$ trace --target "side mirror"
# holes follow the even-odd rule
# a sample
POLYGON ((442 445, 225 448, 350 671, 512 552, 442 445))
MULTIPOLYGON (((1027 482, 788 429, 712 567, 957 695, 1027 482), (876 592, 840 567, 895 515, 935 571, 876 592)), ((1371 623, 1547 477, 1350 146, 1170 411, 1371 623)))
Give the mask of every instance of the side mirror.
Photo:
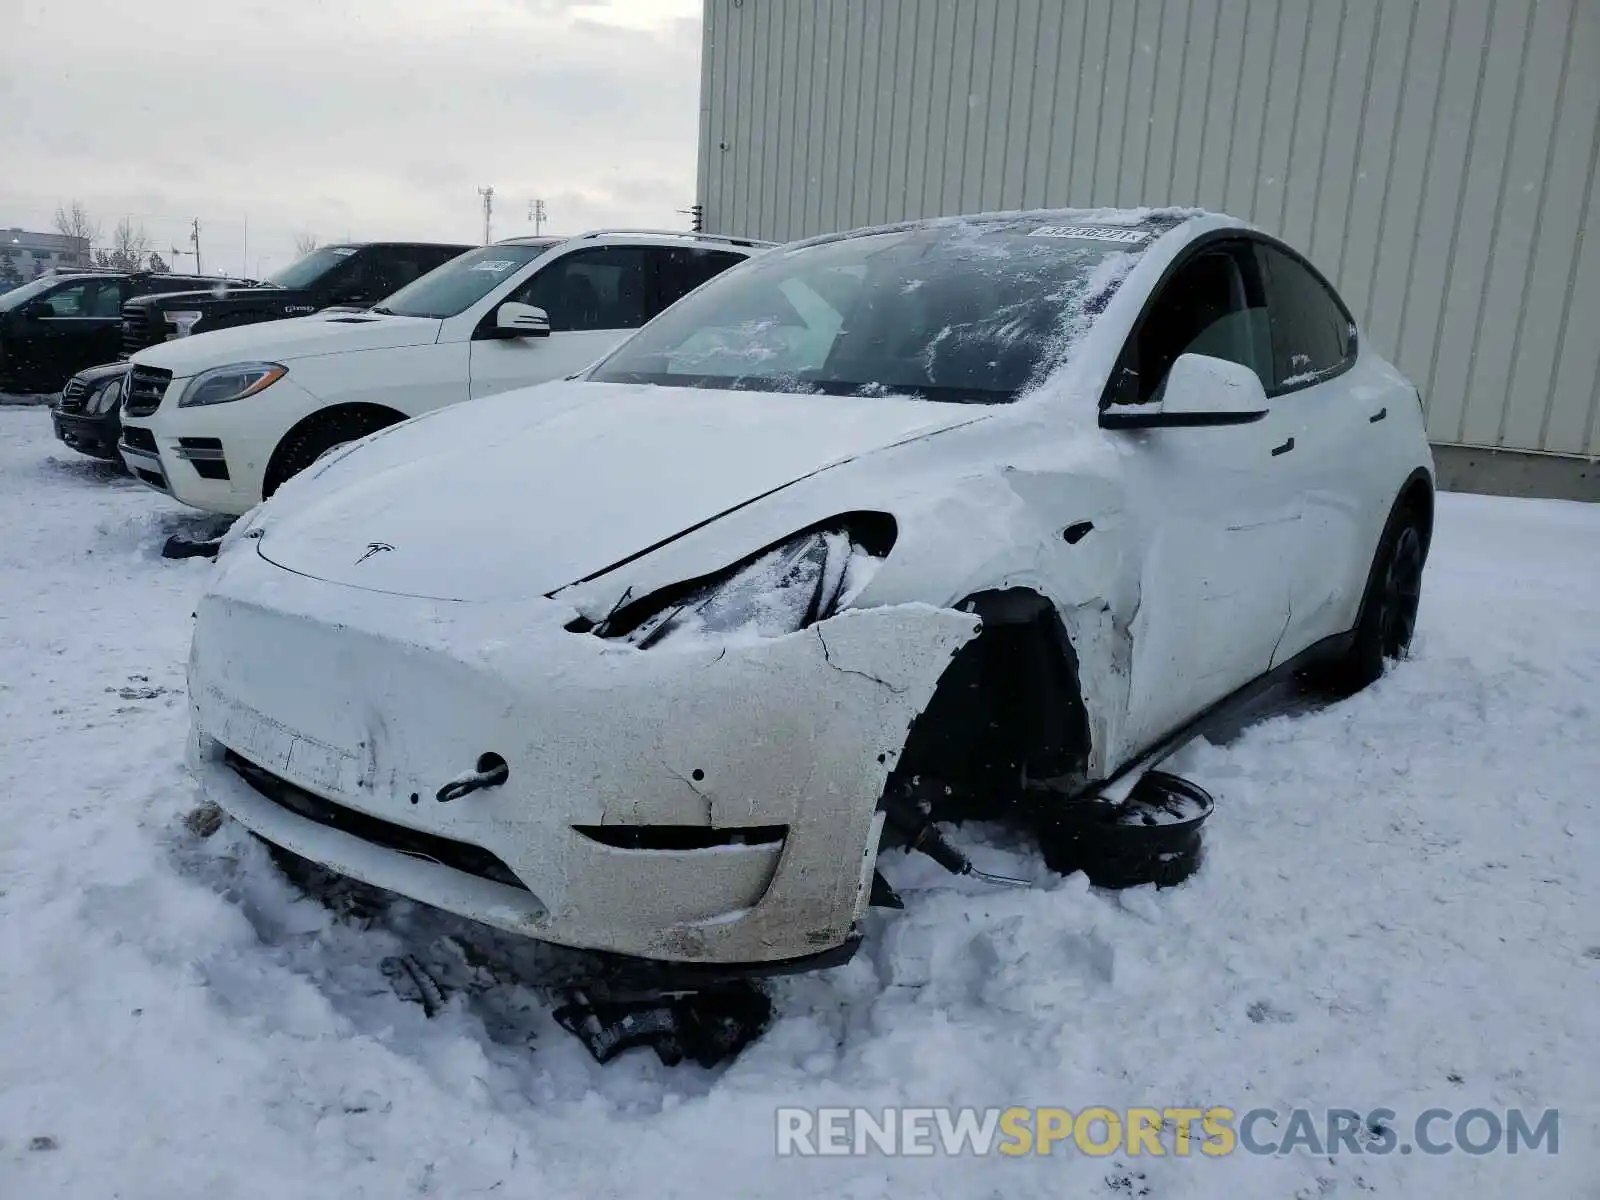
POLYGON ((500 338, 549 337, 550 325, 547 312, 542 308, 508 300, 499 306, 495 315, 495 333, 500 338))
POLYGON ((55 311, 52 305, 43 301, 35 301, 26 305, 23 310, 23 316, 28 320, 52 319, 55 315, 55 311))
POLYGON ((1268 402, 1262 382, 1253 369, 1234 362, 1193 353, 1181 355, 1169 371, 1161 399, 1155 404, 1127 406, 1127 412, 1114 405, 1100 412, 1099 424, 1104 429, 1139 429, 1228 426, 1253 423, 1268 416, 1268 402))

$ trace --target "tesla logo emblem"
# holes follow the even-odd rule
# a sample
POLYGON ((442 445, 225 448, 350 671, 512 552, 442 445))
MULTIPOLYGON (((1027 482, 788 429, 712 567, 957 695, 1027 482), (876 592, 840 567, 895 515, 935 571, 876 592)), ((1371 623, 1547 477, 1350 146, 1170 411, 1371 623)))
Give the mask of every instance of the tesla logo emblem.
POLYGON ((393 551, 394 547, 390 544, 381 542, 372 542, 367 544, 365 551, 356 561, 357 565, 380 553, 393 551))

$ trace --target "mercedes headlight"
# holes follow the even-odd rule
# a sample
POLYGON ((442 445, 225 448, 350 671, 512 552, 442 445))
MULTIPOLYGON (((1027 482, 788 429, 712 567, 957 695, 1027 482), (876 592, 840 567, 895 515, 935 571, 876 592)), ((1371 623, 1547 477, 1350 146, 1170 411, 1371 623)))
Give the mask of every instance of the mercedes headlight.
POLYGON ((167 335, 167 340, 189 336, 194 328, 202 319, 204 315, 203 311, 187 310, 177 310, 164 313, 165 323, 174 327, 175 333, 167 335))
POLYGON ((179 407, 190 407, 226 403, 252 396, 266 389, 287 373, 287 367, 266 361, 231 365, 206 371, 194 377, 187 386, 179 402, 179 407))
POLYGON ((592 632, 643 649, 667 643, 783 636, 832 616, 867 585, 894 543, 896 525, 886 513, 855 513, 795 535, 713 575, 683 582, 621 607, 592 632))
POLYGON ((126 375, 114 378, 99 388, 89 399, 84 410, 91 415, 101 415, 114 409, 120 402, 126 375))

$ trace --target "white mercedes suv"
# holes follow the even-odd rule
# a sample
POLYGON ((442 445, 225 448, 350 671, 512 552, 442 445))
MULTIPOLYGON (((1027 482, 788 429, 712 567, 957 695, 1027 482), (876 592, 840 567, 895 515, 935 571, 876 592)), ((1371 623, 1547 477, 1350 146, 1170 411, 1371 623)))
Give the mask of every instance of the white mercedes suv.
POLYGON ((571 375, 596 362, 646 321, 700 284, 769 245, 747 239, 656 231, 612 230, 567 237, 514 238, 469 251, 399 290, 368 311, 337 311, 177 339, 134 354, 123 405, 120 451, 133 476, 193 507, 224 514, 243 514, 330 449, 441 406, 571 375))

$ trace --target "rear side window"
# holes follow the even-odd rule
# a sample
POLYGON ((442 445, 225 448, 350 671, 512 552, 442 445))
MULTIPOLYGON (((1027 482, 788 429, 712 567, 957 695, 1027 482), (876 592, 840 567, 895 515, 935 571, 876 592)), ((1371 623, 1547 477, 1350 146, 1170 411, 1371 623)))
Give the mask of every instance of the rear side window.
POLYGON ((657 297, 649 315, 653 316, 716 275, 743 261, 744 256, 724 251, 685 247, 675 247, 651 251, 656 261, 657 297))
POLYGON ((1257 242, 1256 252, 1265 282, 1273 347, 1274 386, 1269 391, 1289 391, 1310 385, 1340 373, 1354 361, 1356 347, 1353 324, 1347 311, 1334 293, 1301 261, 1276 247, 1257 242))
POLYGON ((83 315, 99 318, 119 317, 127 286, 124 280, 116 278, 106 278, 93 282, 86 291, 83 315))

